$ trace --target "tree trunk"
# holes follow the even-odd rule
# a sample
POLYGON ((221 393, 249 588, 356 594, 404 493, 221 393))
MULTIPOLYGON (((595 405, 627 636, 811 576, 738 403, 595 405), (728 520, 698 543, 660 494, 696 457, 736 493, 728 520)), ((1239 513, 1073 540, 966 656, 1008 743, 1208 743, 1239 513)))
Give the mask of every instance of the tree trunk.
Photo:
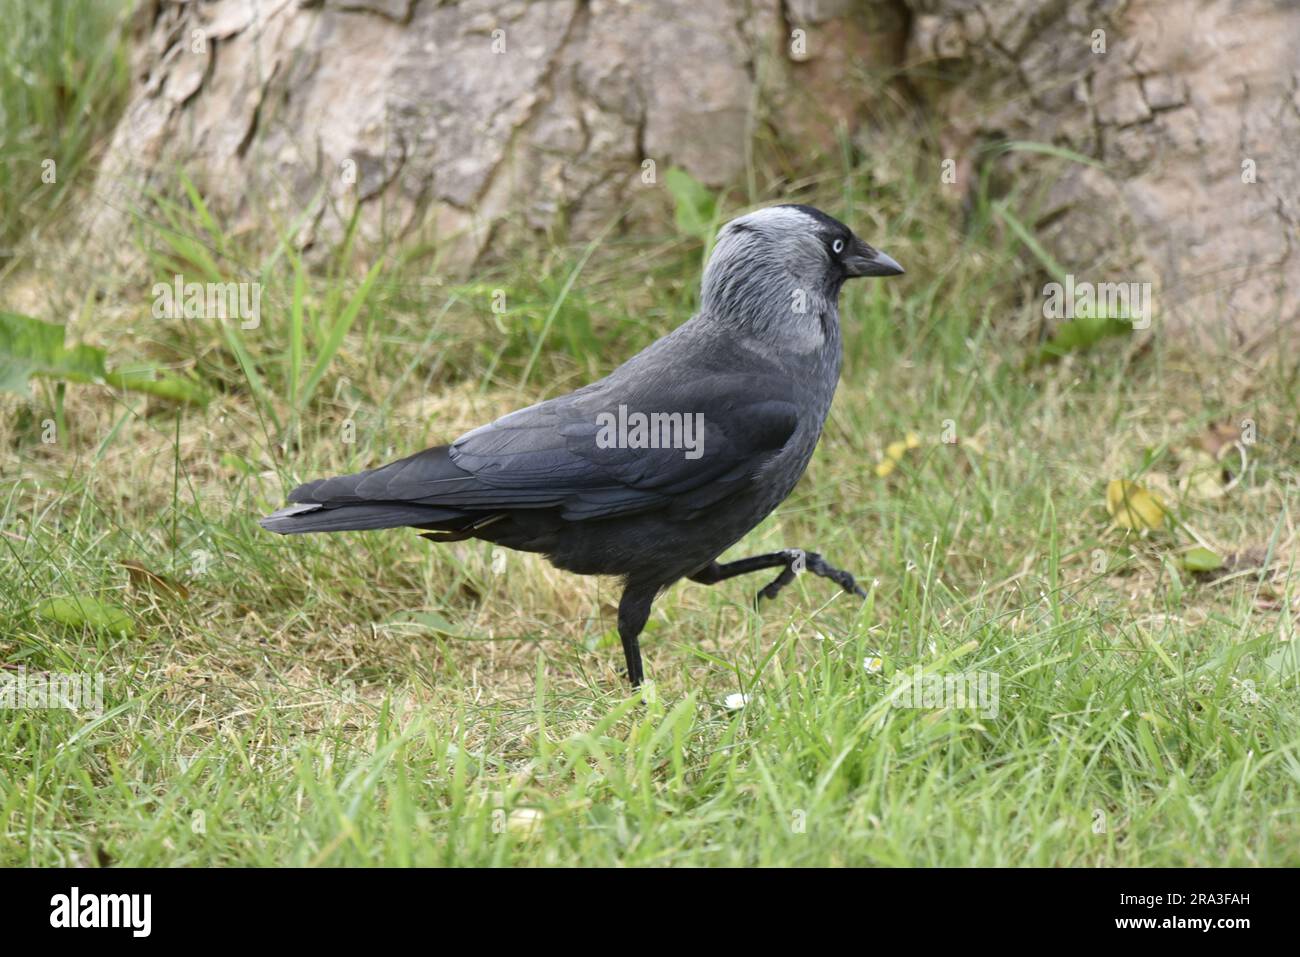
MULTIPOLYGON (((920 86, 922 98, 944 125, 943 152, 963 166, 981 140, 1007 138, 1061 145, 1100 161, 1102 168, 1069 164, 1049 189, 1039 218, 1052 254, 1081 281, 1152 280, 1161 321, 1169 331, 1197 330, 1199 337, 1233 345, 1274 338, 1282 324, 1292 350, 1300 325, 1300 113, 1300 7, 1291 0, 1094 0, 1086 2, 937 0, 918 3, 909 39, 909 62, 948 66, 947 77, 920 86)), ((1007 154, 1002 162, 1004 178, 1026 175, 1033 154, 1007 154)))
MULTIPOLYGON (((741 181, 758 105, 778 135, 833 143, 834 123, 809 121, 815 114, 853 126, 868 106, 853 71, 904 71, 904 90, 943 130, 934 188, 953 190, 940 175, 949 158, 958 193, 970 190, 981 144, 1003 138, 1058 144, 1098 160, 1099 166, 1061 164, 1039 221, 1053 255, 1081 281, 1153 280, 1161 322, 1241 339, 1265 334, 1300 316, 1300 262, 1295 251, 1300 213, 1300 16, 1292 0, 784 0, 217 0, 208 3, 151 0, 138 11, 137 87, 102 167, 99 192, 110 197, 89 227, 99 246, 110 245, 137 190, 182 164, 211 202, 249 231, 276 221, 295 224, 304 247, 338 240, 357 206, 364 241, 417 234, 438 240, 450 266, 463 266, 525 232, 563 227, 574 237, 594 236, 621 209, 661 194, 647 188, 672 164, 717 187, 741 181)), ((1026 175, 1034 155, 1011 152, 996 159, 1002 179, 1026 175)))

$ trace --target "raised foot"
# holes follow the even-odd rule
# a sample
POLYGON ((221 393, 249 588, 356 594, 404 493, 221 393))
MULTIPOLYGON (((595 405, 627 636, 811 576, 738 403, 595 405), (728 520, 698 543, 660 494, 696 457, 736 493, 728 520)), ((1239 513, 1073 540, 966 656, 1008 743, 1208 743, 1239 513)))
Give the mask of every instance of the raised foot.
POLYGON ((804 570, 837 583, 845 592, 867 598, 867 593, 857 582, 852 574, 844 570, 836 568, 825 561, 820 554, 813 552, 805 552, 799 549, 790 549, 785 552, 790 561, 776 579, 760 590, 756 597, 756 603, 762 600, 775 598, 783 588, 795 580, 799 571, 804 570))

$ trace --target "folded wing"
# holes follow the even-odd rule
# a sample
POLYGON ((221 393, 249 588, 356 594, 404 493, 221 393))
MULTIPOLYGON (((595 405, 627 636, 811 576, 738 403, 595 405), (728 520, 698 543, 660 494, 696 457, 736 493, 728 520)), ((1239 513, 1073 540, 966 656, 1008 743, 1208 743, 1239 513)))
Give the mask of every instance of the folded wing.
POLYGON ((727 373, 675 383, 657 379, 630 388, 602 388, 603 383, 516 412, 466 434, 450 445, 434 448, 370 471, 307 483, 290 493, 291 506, 262 521, 274 531, 337 530, 345 515, 323 516, 324 511, 354 512, 380 524, 347 527, 392 527, 396 525, 448 528, 518 509, 558 508, 565 520, 586 521, 661 509, 686 518, 746 488, 790 438, 799 424, 792 390, 772 377, 727 373), (328 521, 333 528, 302 527, 328 521))

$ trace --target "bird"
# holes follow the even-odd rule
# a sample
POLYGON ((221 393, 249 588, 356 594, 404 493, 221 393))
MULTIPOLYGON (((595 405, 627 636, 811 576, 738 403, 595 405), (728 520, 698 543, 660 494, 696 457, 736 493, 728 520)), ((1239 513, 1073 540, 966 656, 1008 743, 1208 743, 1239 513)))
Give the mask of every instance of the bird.
POLYGON ((657 596, 682 579, 708 586, 767 568, 781 571, 754 599, 772 599, 803 570, 828 579, 850 594, 866 596, 853 575, 828 563, 818 552, 792 548, 721 563, 717 560, 786 499, 806 470, 828 415, 843 363, 838 297, 848 279, 900 275, 904 268, 838 220, 810 205, 784 204, 760 208, 727 222, 719 231, 703 272, 697 313, 596 382, 505 415, 450 442, 366 471, 311 481, 292 490, 288 505, 259 520, 265 530, 289 534, 413 527, 435 543, 481 539, 509 549, 542 554, 557 568, 581 575, 615 576, 623 584, 616 617, 629 682, 635 689, 645 680, 639 640, 657 596))

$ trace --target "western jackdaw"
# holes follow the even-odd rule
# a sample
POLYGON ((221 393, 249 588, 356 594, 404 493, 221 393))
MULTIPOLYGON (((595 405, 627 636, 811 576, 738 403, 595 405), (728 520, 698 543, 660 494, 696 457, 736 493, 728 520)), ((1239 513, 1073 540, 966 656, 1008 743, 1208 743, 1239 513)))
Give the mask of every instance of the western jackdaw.
POLYGON ((557 567, 579 574, 619 576, 624 584, 617 617, 629 680, 639 686, 643 673, 638 640, 656 595, 683 577, 707 585, 761 569, 783 569, 757 596, 771 599, 803 568, 859 595, 865 594, 849 573, 833 567, 816 553, 790 549, 721 564, 715 560, 769 514, 794 488, 813 454, 837 386, 842 356, 837 297, 848 278, 899 275, 904 269, 835 219, 809 206, 783 205, 758 210, 731 221, 721 230, 703 276, 700 309, 696 315, 595 383, 502 417, 445 444, 368 471, 309 482, 291 491, 290 505, 260 520, 263 527, 278 533, 329 532, 411 526, 439 543, 476 538, 517 550, 542 553, 557 567))

